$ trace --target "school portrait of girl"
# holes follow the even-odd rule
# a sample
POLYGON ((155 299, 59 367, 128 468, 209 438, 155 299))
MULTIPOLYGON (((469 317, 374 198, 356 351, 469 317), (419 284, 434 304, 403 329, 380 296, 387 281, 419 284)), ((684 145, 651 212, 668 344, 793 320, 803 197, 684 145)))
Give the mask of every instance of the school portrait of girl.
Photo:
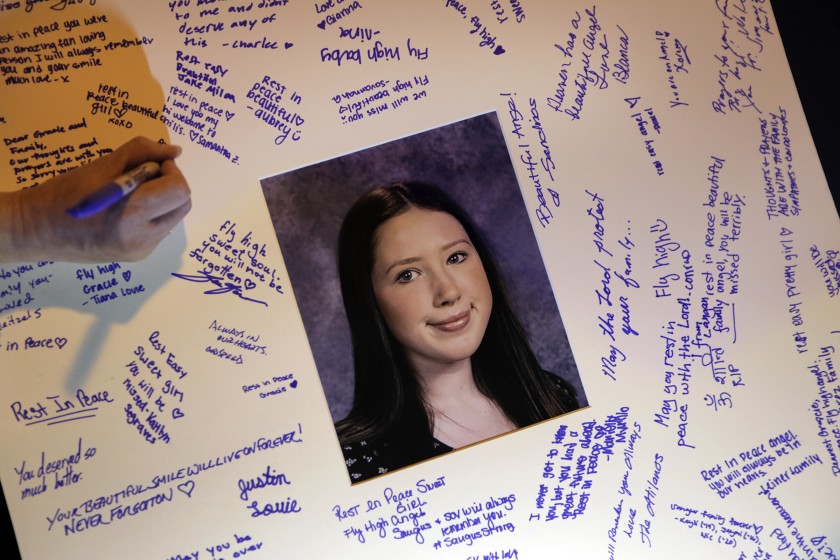
POLYGON ((263 180, 263 189, 337 433, 351 483, 360 482, 576 410, 587 403, 525 205, 496 116, 489 113, 263 180))

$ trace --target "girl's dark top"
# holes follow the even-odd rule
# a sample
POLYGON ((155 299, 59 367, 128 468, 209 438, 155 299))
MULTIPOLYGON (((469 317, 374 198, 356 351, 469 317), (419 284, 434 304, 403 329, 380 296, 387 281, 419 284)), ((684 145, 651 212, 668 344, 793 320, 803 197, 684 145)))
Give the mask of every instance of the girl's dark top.
MULTIPOLYGON (((352 484, 366 480, 408 465, 398 454, 394 453, 387 440, 376 443, 361 441, 356 443, 344 445, 342 448, 346 464, 352 484)), ((563 379, 553 374, 546 372, 550 377, 569 411, 579 408, 574 389, 563 379)), ((434 438, 422 455, 422 460, 433 458, 454 450, 453 448, 434 438)))
MULTIPOLYGON (((351 484, 384 474, 403 465, 395 458, 390 457, 388 442, 378 445, 369 445, 364 440, 355 444, 343 446, 343 451, 347 468, 351 478, 351 484)), ((434 439, 424 458, 432 458, 450 452, 453 448, 439 441, 434 439)))

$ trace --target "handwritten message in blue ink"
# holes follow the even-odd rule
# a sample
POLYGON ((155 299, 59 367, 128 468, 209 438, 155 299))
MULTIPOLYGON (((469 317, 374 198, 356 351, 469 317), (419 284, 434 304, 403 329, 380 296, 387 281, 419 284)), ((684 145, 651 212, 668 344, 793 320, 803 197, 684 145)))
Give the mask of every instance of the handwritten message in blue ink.
POLYGON ((753 88, 749 80, 751 73, 762 71, 758 64, 760 56, 764 49, 766 36, 773 34, 764 0, 735 0, 731 2, 715 2, 716 7, 722 16, 720 42, 715 58, 718 63, 718 73, 717 80, 718 92, 711 104, 714 111, 723 114, 739 113, 750 108, 761 114, 761 110, 755 105, 753 88))
POLYGON ((628 425, 629 407, 623 407, 615 413, 608 415, 603 423, 592 421, 583 422, 578 429, 562 423, 557 429, 546 453, 541 468, 542 482, 535 493, 534 506, 530 517, 531 521, 550 522, 556 520, 574 519, 585 514, 595 482, 593 475, 597 475, 602 460, 609 462, 616 452, 619 445, 628 443, 628 425))
POLYGON ((827 293, 830 297, 834 297, 840 294, 840 250, 834 249, 825 249, 821 250, 817 244, 814 244, 809 247, 810 257, 813 265, 821 278, 827 293))
MULTIPOLYGON (((400 50, 401 44, 388 45, 377 39, 373 45, 365 49, 357 48, 337 48, 323 47, 320 51, 321 62, 334 62, 338 68, 344 63, 351 62, 360 65, 367 63, 376 63, 402 60, 403 55, 408 52, 409 57, 419 60, 425 60, 429 57, 428 47, 418 47, 415 41, 413 45, 410 37, 406 39, 404 52, 400 50)), ((366 31, 358 28, 354 31, 345 33, 343 28, 341 38, 359 37, 361 33, 363 38, 366 31)), ((373 36, 369 32, 367 36, 373 36)))
POLYGON ((761 536, 764 531, 764 526, 730 516, 729 517, 700 508, 695 508, 680 504, 672 503, 671 508, 673 518, 699 538, 709 542, 717 543, 739 552, 740 558, 747 558, 759 560, 772 558, 771 554, 762 548, 761 536))
POLYGON ((302 428, 299 423, 295 428, 275 436, 257 438, 250 443, 226 453, 179 468, 162 475, 155 475, 148 481, 128 484, 113 492, 88 498, 74 506, 57 508, 54 514, 46 517, 47 530, 51 531, 55 528, 63 528, 64 536, 70 536, 95 528, 110 525, 118 521, 139 515, 170 502, 177 496, 191 497, 196 488, 195 478, 202 473, 231 464, 250 456, 302 442, 302 428))
POLYGON ((620 80, 624 85, 629 77, 629 38, 620 26, 616 26, 619 32, 619 61, 611 67, 610 58, 611 53, 609 37, 604 30, 597 14, 597 5, 583 10, 583 15, 578 9, 570 20, 571 30, 553 45, 562 56, 554 92, 545 99, 550 108, 567 116, 573 121, 580 120, 584 109, 585 101, 593 89, 604 90, 610 86, 610 77, 617 73, 620 80))
POLYGON ((734 404, 733 392, 746 388, 746 374, 726 356, 737 342, 736 300, 740 290, 741 253, 738 249, 741 240, 746 197, 724 189, 725 159, 712 154, 706 177, 709 191, 701 205, 706 215, 701 258, 697 258, 684 242, 678 241, 667 221, 659 217, 649 228, 654 252, 652 270, 656 279, 652 287, 655 299, 670 303, 663 310, 664 316, 673 318, 661 326, 663 381, 662 389, 665 394, 660 409, 652 415, 655 423, 676 433, 677 446, 693 449, 696 445, 689 431, 692 404, 699 404, 698 395, 705 391, 702 402, 710 411, 719 412, 732 408, 734 404))
POLYGON ((25 187, 35 186, 44 180, 53 177, 62 172, 74 169, 91 161, 97 157, 110 153, 113 149, 100 146, 96 136, 85 136, 81 139, 68 140, 68 135, 75 131, 89 128, 85 117, 78 121, 73 121, 69 123, 57 124, 46 129, 37 129, 17 136, 4 138, 4 145, 9 151, 9 160, 17 185, 25 187))
POLYGON ((159 441, 168 445, 172 440, 169 421, 175 422, 186 415, 181 407, 186 396, 181 382, 189 373, 165 343, 160 331, 153 331, 144 343, 136 347, 132 354, 133 358, 125 366, 129 373, 121 382, 128 398, 124 409, 126 423, 138 432, 145 441, 152 445, 159 441))
POLYGON ((0 340, 0 351, 15 352, 33 349, 62 350, 69 340, 63 336, 39 337, 21 337, 14 340, 10 338, 12 331, 6 330, 22 325, 29 324, 44 317, 47 312, 42 308, 31 305, 37 300, 38 292, 45 289, 52 282, 54 275, 49 271, 53 261, 42 261, 37 263, 16 265, 8 268, 0 267, 0 340))
POLYGON ((458 507, 444 511, 443 516, 433 521, 440 526, 441 538, 433 543, 434 549, 448 548, 459 545, 470 547, 476 543, 490 537, 503 535, 508 538, 510 533, 516 532, 516 524, 511 520, 511 516, 516 506, 517 497, 514 493, 490 496, 486 499, 473 500, 458 507))
POLYGON ((808 371, 814 378, 818 394, 810 406, 817 429, 817 434, 830 460, 832 473, 836 477, 840 476, 840 385, 835 364, 835 350, 833 346, 822 346, 817 357, 808 365, 808 371))
POLYGON ((669 96, 669 108, 686 107, 690 104, 685 99, 683 92, 685 88, 681 89, 681 82, 690 71, 691 60, 688 53, 688 47, 681 42, 679 38, 664 30, 657 30, 654 35, 659 46, 660 60, 667 79, 666 83, 669 96))
POLYGON ((100 82, 94 90, 87 90, 86 99, 90 104, 90 113, 93 117, 97 115, 107 117, 107 124, 123 128, 130 129, 134 127, 134 119, 141 117, 157 122, 160 116, 160 109, 145 105, 132 99, 130 92, 115 85, 100 82))
POLYGON ((638 110, 637 106, 642 97, 628 97, 624 99, 632 112, 630 116, 634 123, 643 141, 644 151, 650 158, 655 158, 652 164, 658 176, 664 175, 665 171, 664 166, 658 156, 655 143, 661 132, 661 125, 653 109, 649 107, 638 110))
POLYGON ((261 502, 254 498, 254 494, 264 495, 266 493, 260 491, 277 487, 292 486, 291 482, 285 473, 280 472, 268 465, 264 471, 254 477, 246 479, 240 478, 237 485, 239 490, 239 500, 250 502, 245 508, 250 511, 251 517, 260 517, 300 513, 302 509, 296 499, 287 496, 278 501, 273 497, 274 501, 265 501, 261 502))
POLYGON ((560 195, 554 188, 554 173, 556 166, 549 143, 547 135, 542 125, 538 104, 534 98, 528 98, 528 107, 524 113, 517 107, 516 93, 501 93, 500 96, 505 100, 512 127, 509 132, 517 138, 516 150, 519 156, 519 162, 526 167, 530 184, 536 193, 538 205, 534 211, 540 225, 544 228, 548 226, 554 217, 552 209, 560 207, 560 195), (533 148, 527 134, 529 129, 534 131, 538 145, 533 148))
POLYGON ((240 299, 268 307, 268 301, 256 297, 259 287, 267 287, 271 293, 283 294, 276 266, 268 264, 267 259, 266 244, 254 239, 252 230, 240 237, 236 223, 230 220, 225 220, 218 230, 210 235, 208 239, 203 241, 201 247, 192 249, 188 256, 198 262, 201 267, 194 273, 172 273, 173 276, 192 283, 212 285, 204 293, 209 295, 232 294, 240 299))
POLYGON ((18 483, 20 494, 20 501, 47 493, 51 490, 56 491, 78 483, 83 479, 83 473, 79 468, 82 463, 91 459, 95 456, 97 451, 95 447, 88 447, 84 445, 81 436, 73 451, 56 457, 47 455, 45 451, 41 453, 40 459, 32 462, 22 461, 20 467, 14 467, 15 473, 18 477, 18 483))
POLYGON ((343 124, 353 123, 368 118, 372 118, 390 111, 390 113, 410 107, 413 103, 426 98, 429 79, 427 75, 417 75, 404 78, 398 78, 390 89, 385 86, 391 85, 392 80, 380 80, 356 90, 349 90, 338 93, 330 99, 338 105, 338 114, 343 124))
POLYGON ((223 324, 219 321, 213 320, 208 329, 217 333, 213 343, 220 343, 206 346, 205 351, 221 359, 228 360, 238 365, 243 365, 245 361, 242 352, 247 352, 257 356, 267 356, 267 346, 259 343, 261 338, 260 334, 248 332, 245 328, 239 328, 223 324))
POLYGON ((169 87, 161 120, 174 133, 181 136, 186 135, 194 143, 218 154, 234 164, 238 164, 240 158, 221 141, 216 140, 219 124, 226 124, 236 117, 236 96, 224 87, 224 80, 230 69, 198 55, 176 50, 176 68, 179 85, 169 87))
POLYGON ((259 82, 254 82, 245 98, 252 101, 254 105, 246 105, 247 109, 260 121, 278 133, 274 140, 275 145, 282 145, 288 138, 295 142, 300 140, 305 119, 297 107, 303 100, 302 96, 295 91, 289 90, 288 95, 288 102, 296 106, 292 109, 287 108, 284 96, 287 92, 287 86, 268 75, 264 75, 259 82))
POLYGON ((124 263, 112 262, 108 264, 77 268, 75 272, 76 279, 82 284, 82 292, 87 298, 81 305, 87 305, 91 303, 98 305, 130 296, 144 293, 146 290, 144 285, 132 280, 132 271, 124 266, 124 263))
MULTIPOLYGON (((503 55, 506 51, 501 42, 497 42, 497 35, 490 31, 478 15, 473 15, 469 17, 469 34, 477 37, 479 41, 478 44, 481 48, 487 47, 494 55, 503 55)), ((465 21, 468 16, 468 8, 465 0, 444 0, 444 8, 450 13, 455 13, 460 15, 465 21)))
POLYGON ((503 0, 490 0, 490 7, 494 14, 497 22, 501 25, 508 21, 513 21, 518 24, 523 22, 525 20, 526 16, 525 8, 519 0, 507 0, 508 7, 506 8, 502 1, 503 0), (515 19, 511 20, 510 19, 509 12, 514 18, 515 19), (507 9, 511 10, 508 12, 507 9))
MULTIPOLYGON (((334 505, 332 511, 344 536, 348 539, 362 544, 366 543, 368 538, 385 539, 390 536, 394 541, 407 539, 417 544, 425 544, 426 535, 433 531, 432 520, 428 513, 429 500, 447 484, 444 476, 433 479, 419 479, 413 486, 400 488, 386 487, 381 494, 369 498, 366 502, 334 505)), ((439 519, 433 522, 443 523, 439 519)))
POLYGON ((72 396, 60 395, 45 396, 46 405, 40 400, 33 402, 14 401, 10 406, 15 422, 22 422, 27 426, 38 424, 53 425, 94 417, 101 406, 106 406, 114 401, 107 390, 95 391, 88 389, 80 388, 72 396))
MULTIPOLYGON (((183 45, 187 47, 205 48, 209 45, 218 45, 234 49, 246 49, 275 50, 279 49, 278 30, 278 9, 288 5, 288 0, 253 0, 226 2, 222 5, 215 6, 216 0, 199 2, 191 5, 189 0, 174 0, 168 2, 169 10, 179 24, 178 31, 184 38, 183 45), (249 35, 259 33, 260 37, 255 39, 249 35)), ((292 43, 285 42, 281 45, 286 49, 293 47, 292 43)))
MULTIPOLYGON (((2 338, 4 330, 27 322, 37 320, 44 316, 41 307, 33 309, 29 309, 15 313, 11 313, 7 315, 0 317, 0 338, 2 338)), ((11 345, 0 343, 0 351, 5 350, 17 350, 21 347, 19 341, 11 345)))
POLYGON ((768 220, 779 217, 794 217, 800 215, 800 191, 794 166, 794 157, 788 125, 787 111, 780 106, 776 112, 770 112, 766 118, 759 117, 761 139, 758 150, 762 158, 762 175, 768 220))
POLYGON ((343 19, 347 18, 358 10, 362 10, 363 6, 358 0, 355 0, 340 8, 338 5, 343 3, 344 0, 327 0, 323 2, 319 2, 314 5, 316 14, 326 14, 315 26, 323 31, 329 26, 333 26, 343 19))
POLYGON ((224 560, 232 558, 242 558, 247 554, 249 559, 258 557, 251 553, 261 551, 264 542, 255 540, 252 536, 246 533, 234 533, 233 538, 222 541, 214 540, 210 546, 205 545, 194 550, 184 553, 178 553, 167 557, 167 560, 202 560, 206 559, 215 560, 224 560))
POLYGON ((598 304, 596 319, 596 326, 601 335, 606 338, 607 347, 601 354, 599 366, 603 375, 613 381, 619 380, 621 366, 626 364, 629 356, 623 339, 639 336, 639 332, 634 325, 632 313, 632 305, 636 290, 640 289, 640 284, 634 277, 634 259, 633 254, 636 246, 633 240, 631 224, 628 219, 625 230, 615 235, 608 223, 607 201, 604 195, 584 189, 588 205, 586 213, 592 224, 591 241, 596 251, 593 260, 597 281, 594 291, 594 299, 598 304))
POLYGON ((800 449, 802 445, 796 434, 789 430, 760 443, 744 449, 719 463, 701 470, 700 475, 711 490, 723 500, 737 490, 749 487, 758 487, 758 495, 764 495, 777 487, 790 481, 792 477, 798 476, 812 466, 823 462, 817 453, 797 458, 793 452, 800 449), (790 463, 790 458, 797 462, 786 469, 778 470, 781 463, 790 463))
POLYGON ((805 327, 806 323, 803 308, 803 295, 798 283, 800 270, 799 254, 796 248, 796 243, 794 231, 781 226, 778 241, 785 261, 783 265, 784 291, 786 298, 785 302, 793 330, 792 335, 794 346, 798 354, 803 354, 808 352, 807 336, 805 327))
POLYGON ((268 379, 264 379, 259 383, 254 383, 242 386, 243 393, 251 393, 257 395, 262 399, 284 394, 297 388, 299 384, 293 373, 282 375, 275 375, 268 379))
MULTIPOLYGON (((126 489, 109 496, 107 503, 96 501, 87 501, 82 506, 66 509, 57 508, 55 514, 46 518, 48 525, 48 531, 63 524, 64 537, 68 537, 97 527, 110 525, 119 521, 139 515, 173 501, 175 496, 174 489, 170 488, 147 498, 134 498, 142 489, 129 485, 126 489), (98 512, 97 509, 106 507, 114 503, 120 503, 106 512, 98 512)), ((192 491, 192 487, 179 487, 178 490, 189 497, 192 491)))
MULTIPOLYGON (((133 36, 113 37, 114 29, 107 27, 109 17, 104 14, 95 14, 86 17, 47 21, 34 26, 15 30, 14 34, 7 35, 15 44, 15 54, 11 56, 7 48, 0 48, 0 66, 0 79, 8 86, 27 84, 65 84, 71 82, 71 78, 87 69, 102 67, 104 53, 151 44, 155 39, 147 36, 133 36)), ((26 3, 31 6, 31 0, 26 3)))
MULTIPOLYGON (((776 513, 783 524, 773 528, 769 534, 770 543, 766 546, 771 549, 774 545, 776 551, 783 552, 789 558, 819 558, 818 554, 827 560, 837 560, 837 556, 828 539, 825 535, 810 537, 806 536, 797 524, 796 520, 780 499, 768 492, 765 496, 769 504, 776 513)), ((766 557, 772 557, 767 552, 766 557)))
POLYGON ((617 557, 623 544, 636 540, 650 548, 652 544, 653 525, 657 510, 657 497, 662 486, 663 468, 665 456, 655 450, 652 456, 642 457, 637 445, 643 438, 643 429, 641 424, 634 422, 632 431, 627 439, 627 444, 623 450, 624 470, 616 493, 619 497, 612 509, 614 515, 607 533, 607 552, 610 557, 617 557))

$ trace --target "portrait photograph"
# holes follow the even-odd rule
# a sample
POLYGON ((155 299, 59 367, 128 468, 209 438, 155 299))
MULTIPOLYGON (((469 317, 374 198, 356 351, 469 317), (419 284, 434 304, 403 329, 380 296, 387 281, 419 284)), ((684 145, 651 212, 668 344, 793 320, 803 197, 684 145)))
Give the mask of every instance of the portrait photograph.
POLYGON ((261 180, 262 187, 352 484, 361 482, 576 410, 588 404, 538 244, 497 115, 492 111, 261 180))

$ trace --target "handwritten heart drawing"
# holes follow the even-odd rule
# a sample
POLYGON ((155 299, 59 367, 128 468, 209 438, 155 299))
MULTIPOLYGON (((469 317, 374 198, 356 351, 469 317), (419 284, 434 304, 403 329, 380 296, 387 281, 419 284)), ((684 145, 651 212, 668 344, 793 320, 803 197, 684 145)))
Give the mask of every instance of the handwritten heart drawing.
POLYGON ((244 282, 244 286, 247 291, 256 287, 256 283, 252 280, 248 278, 246 278, 244 282))
POLYGON ((317 28, 318 27, 323 30, 325 29, 326 22, 327 21, 323 20, 321 22, 317 24, 317 28))
POLYGON ((122 273, 122 276, 125 282, 129 282, 131 277, 131 271, 129 270, 127 270, 122 273))
POLYGON ((182 418, 185 414, 177 407, 173 409, 171 414, 172 414, 173 419, 177 419, 182 418))
POLYGON ((193 130, 190 130, 189 132, 190 140, 194 142, 198 139, 199 135, 197 131, 193 130))
POLYGON ((294 389, 295 388, 298 386, 298 380, 294 379, 296 380, 292 380, 290 384, 290 387, 294 389))
POLYGON ((124 107, 122 110, 118 109, 114 109, 114 113, 118 118, 122 118, 126 113, 128 109, 126 108, 128 107, 124 107))
POLYGON ((63 348, 67 343, 68 342, 67 338, 61 337, 57 337, 53 339, 56 345, 59 349, 63 349, 63 348))
POLYGON ((500 45, 496 47, 494 51, 494 55, 500 55, 506 52, 504 48, 500 45))
POLYGON ((191 480, 178 485, 177 489, 183 493, 188 497, 190 497, 195 487, 195 482, 191 480))
POLYGON ((227 121, 230 121, 235 115, 235 113, 230 111, 225 110, 225 116, 227 121))
POLYGON ((292 47, 293 45, 294 44, 290 42, 286 42, 284 45, 285 49, 288 49, 292 47))

